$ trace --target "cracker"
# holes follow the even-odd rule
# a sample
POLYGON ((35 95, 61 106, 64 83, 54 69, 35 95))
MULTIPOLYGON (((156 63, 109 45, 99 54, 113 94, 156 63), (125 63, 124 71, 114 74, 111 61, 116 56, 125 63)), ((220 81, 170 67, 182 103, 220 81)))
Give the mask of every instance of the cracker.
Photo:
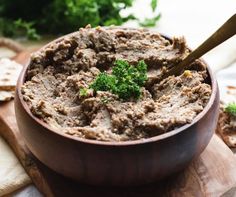
POLYGON ((0 102, 7 101, 8 101, 14 98, 14 91, 0 91, 0 102))
POLYGON ((22 69, 22 65, 19 64, 14 61, 11 60, 6 58, 2 58, 4 59, 0 59, 0 91, 14 91, 17 81, 19 75, 22 69))
POLYGON ((236 121, 236 117, 224 111, 224 106, 221 102, 220 112, 217 127, 216 132, 230 148, 236 148, 236 127, 235 123, 236 121))

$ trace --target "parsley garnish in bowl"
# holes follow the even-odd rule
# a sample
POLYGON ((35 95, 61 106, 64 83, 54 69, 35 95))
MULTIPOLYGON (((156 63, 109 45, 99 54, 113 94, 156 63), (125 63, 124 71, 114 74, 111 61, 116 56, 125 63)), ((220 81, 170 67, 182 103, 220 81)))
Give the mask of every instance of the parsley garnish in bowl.
POLYGON ((108 91, 119 96, 119 98, 126 100, 133 97, 133 98, 137 99, 139 98, 141 94, 141 90, 140 89, 145 83, 147 79, 147 66, 143 60, 139 61, 137 65, 137 66, 130 65, 127 61, 123 60, 116 60, 114 63, 115 66, 113 67, 111 75, 105 72, 100 73, 93 82, 90 86, 90 88, 94 89, 96 91, 108 91))

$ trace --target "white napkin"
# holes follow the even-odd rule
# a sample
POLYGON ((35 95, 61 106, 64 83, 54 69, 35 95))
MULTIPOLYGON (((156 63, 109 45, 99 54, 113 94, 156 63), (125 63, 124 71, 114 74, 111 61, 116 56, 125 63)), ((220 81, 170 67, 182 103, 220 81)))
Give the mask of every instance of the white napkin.
POLYGON ((31 183, 31 180, 27 174, 10 148, 4 140, 0 137, 0 196, 2 196, 10 193, 31 183))

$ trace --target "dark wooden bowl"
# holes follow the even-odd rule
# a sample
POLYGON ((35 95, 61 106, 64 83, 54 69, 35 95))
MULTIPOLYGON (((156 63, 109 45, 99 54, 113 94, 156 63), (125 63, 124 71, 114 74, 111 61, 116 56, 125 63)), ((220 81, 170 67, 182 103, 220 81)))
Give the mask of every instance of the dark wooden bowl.
POLYGON ((183 169, 206 148, 215 130, 218 116, 219 106, 219 93, 216 80, 209 67, 207 66, 209 77, 209 81, 212 87, 212 93, 209 102, 202 112, 195 117, 191 124, 188 124, 164 134, 143 140, 130 141, 124 142, 104 142, 78 138, 53 129, 33 115, 24 101, 21 92, 21 87, 24 82, 27 67, 24 68, 19 78, 17 86, 15 102, 15 109, 17 121, 20 131, 28 147, 31 151, 39 160, 52 169, 61 174, 79 181, 85 183, 96 185, 108 185, 123 186, 143 184, 158 180, 168 176, 183 169))

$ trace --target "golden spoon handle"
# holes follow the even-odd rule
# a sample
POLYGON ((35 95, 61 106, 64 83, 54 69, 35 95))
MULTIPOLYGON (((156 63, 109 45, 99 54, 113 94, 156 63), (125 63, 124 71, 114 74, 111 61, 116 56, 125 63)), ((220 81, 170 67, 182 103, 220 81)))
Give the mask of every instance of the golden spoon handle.
POLYGON ((228 39, 236 34, 236 14, 235 14, 230 18, 214 33, 204 42, 196 49, 189 54, 185 59, 175 66, 162 76, 162 80, 163 79, 171 75, 178 75, 189 66, 190 63, 199 58, 203 55, 209 51, 222 43, 228 39))

